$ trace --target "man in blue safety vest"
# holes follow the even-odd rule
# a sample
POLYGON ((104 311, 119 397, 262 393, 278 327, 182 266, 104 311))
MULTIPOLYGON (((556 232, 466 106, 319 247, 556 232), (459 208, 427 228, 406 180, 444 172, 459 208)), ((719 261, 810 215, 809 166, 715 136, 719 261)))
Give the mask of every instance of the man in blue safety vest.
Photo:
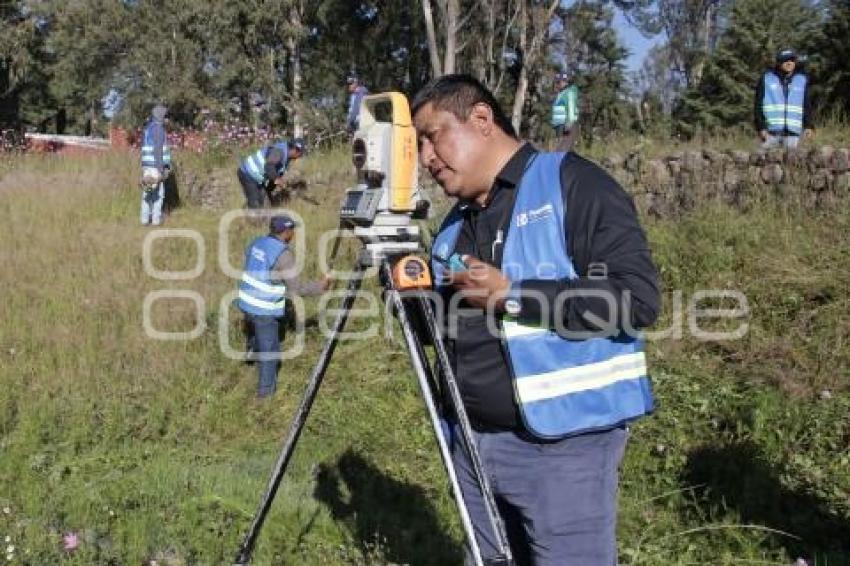
POLYGON ((165 106, 157 104, 152 110, 150 119, 143 130, 141 147, 142 189, 140 220, 142 225, 159 225, 162 221, 162 210, 165 194, 164 182, 170 172, 171 166, 171 154, 167 139, 167 135, 164 123, 167 110, 165 106))
POLYGON ((262 398, 273 394, 276 389, 279 363, 280 343, 283 337, 286 312, 286 298, 293 295, 306 296, 318 295, 328 289, 330 281, 327 275, 315 282, 301 282, 297 274, 297 267, 290 243, 295 236, 296 222, 286 214, 270 218, 269 234, 254 239, 246 249, 244 270, 239 285, 237 306, 244 314, 248 345, 247 359, 258 364, 258 397, 262 398))
MULTIPOLYGON (((480 82, 468 75, 445 75, 426 85, 412 101, 413 120, 419 140, 420 161, 448 196, 457 199, 432 243, 432 271, 447 327, 444 336, 480 454, 505 523, 517 563, 539 566, 612 565, 617 561, 615 532, 618 470, 628 435, 627 423, 652 411, 653 403, 641 338, 636 329, 653 324, 659 309, 657 274, 631 199, 612 177, 575 153, 541 153, 529 143, 520 141, 496 99, 480 82)), ((475 476, 459 434, 450 434, 454 464, 484 559, 494 562, 498 552, 475 476)))
POLYGON ((347 89, 349 93, 349 103, 346 122, 346 130, 349 134, 353 134, 359 127, 359 112, 362 100, 368 94, 368 90, 361 82, 357 76, 352 75, 346 78, 347 85, 347 89))
POLYGON ((777 53, 775 68, 765 72, 757 84, 754 105, 755 124, 764 149, 780 145, 790 149, 797 147, 801 137, 811 137, 813 130, 811 104, 809 96, 808 76, 800 71, 797 53, 791 49, 783 49, 777 53))
POLYGON ((290 141, 280 141, 261 148, 244 158, 241 162, 237 172, 237 176, 242 187, 248 209, 258 209, 263 207, 266 194, 271 200, 271 194, 275 187, 283 184, 283 176, 290 164, 304 155, 306 151, 305 141, 299 137, 290 141))

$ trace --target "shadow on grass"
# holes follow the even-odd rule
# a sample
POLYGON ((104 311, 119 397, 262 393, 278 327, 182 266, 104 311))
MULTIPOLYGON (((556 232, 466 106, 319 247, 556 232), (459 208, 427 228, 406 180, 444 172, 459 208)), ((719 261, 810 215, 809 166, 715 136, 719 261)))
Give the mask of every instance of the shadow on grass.
POLYGON ((164 182, 164 196, 163 209, 165 213, 169 213, 181 206, 181 199, 179 193, 180 189, 176 175, 171 174, 164 182))
POLYGON ((850 522, 829 510, 824 500, 812 494, 794 491, 782 484, 775 469, 764 459, 754 444, 745 442, 717 447, 704 447, 691 452, 682 479, 683 485, 699 485, 698 504, 708 517, 716 509, 732 509, 737 511, 743 523, 756 524, 788 533, 799 538, 777 535, 776 541, 783 546, 792 558, 803 557, 810 560, 809 564, 829 566, 850 565, 850 522))
POLYGON ((315 497, 328 506, 335 520, 344 522, 351 529, 365 555, 373 553, 377 542, 383 551, 383 558, 392 563, 419 565, 436 565, 459 564, 463 562, 461 546, 444 532, 434 506, 421 488, 400 482, 387 476, 358 454, 348 451, 339 458, 335 465, 323 464, 318 471, 315 497))

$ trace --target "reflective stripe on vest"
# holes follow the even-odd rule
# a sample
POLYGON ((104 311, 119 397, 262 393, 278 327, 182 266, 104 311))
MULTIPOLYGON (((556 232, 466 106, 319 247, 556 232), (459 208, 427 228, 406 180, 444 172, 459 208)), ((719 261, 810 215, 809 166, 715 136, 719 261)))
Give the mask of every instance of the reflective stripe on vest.
POLYGON ((762 110, 769 132, 780 134, 785 132, 786 130, 798 135, 803 132, 803 119, 805 92, 807 81, 805 74, 795 74, 789 84, 787 99, 784 91, 781 79, 773 72, 767 72, 764 76, 764 95, 762 103, 762 110))
MULTIPOLYGON (((142 167, 156 167, 155 148, 153 137, 153 132, 156 122, 151 121, 145 128, 143 135, 143 139, 141 149, 141 163, 142 167)), ((162 166, 171 166, 171 153, 168 145, 166 136, 163 142, 162 151, 162 166)), ((163 124, 159 124, 160 127, 164 130, 163 124)))
POLYGON ((288 161, 288 142, 279 142, 259 149, 244 159, 241 164, 241 169, 259 184, 264 183, 266 179, 265 168, 266 158, 269 152, 273 148, 277 148, 282 152, 283 158, 277 165, 276 170, 279 177, 286 169, 288 161))
MULTIPOLYGON (((635 419, 652 411, 654 404, 641 340, 629 336, 595 337, 584 340, 566 340, 550 329, 526 325, 505 316, 502 322, 503 339, 508 355, 518 408, 527 430, 540 438, 557 438, 610 427, 635 419)), ((566 217, 560 183, 560 166, 564 153, 540 153, 525 173, 518 189, 511 222, 504 245, 502 270, 512 282, 527 279, 572 279, 578 276, 568 254, 564 222, 566 217)), ((462 217, 456 207, 447 217, 434 241, 432 254, 447 258, 453 253, 462 224, 462 217)), ((431 261, 436 286, 444 291, 446 269, 441 262, 431 261)))
POLYGON ((271 278, 273 268, 279 257, 289 247, 283 241, 271 236, 263 236, 254 240, 248 247, 246 251, 245 266, 239 285, 237 305, 244 312, 257 315, 275 316, 280 317, 284 315, 285 309, 285 297, 286 289, 285 285, 274 283, 271 278))

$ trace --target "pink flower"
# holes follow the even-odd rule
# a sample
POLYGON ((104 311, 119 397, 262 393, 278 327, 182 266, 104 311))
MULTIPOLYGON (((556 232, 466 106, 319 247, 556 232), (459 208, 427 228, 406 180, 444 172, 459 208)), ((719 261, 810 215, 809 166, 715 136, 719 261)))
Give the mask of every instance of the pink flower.
POLYGON ((66 551, 71 552, 77 549, 79 545, 79 536, 75 533, 71 532, 67 533, 63 536, 63 549, 66 551))

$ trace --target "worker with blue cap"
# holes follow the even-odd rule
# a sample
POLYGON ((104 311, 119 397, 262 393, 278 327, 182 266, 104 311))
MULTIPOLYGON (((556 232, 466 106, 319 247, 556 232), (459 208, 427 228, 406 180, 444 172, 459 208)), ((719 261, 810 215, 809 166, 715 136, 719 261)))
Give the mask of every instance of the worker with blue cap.
POLYGON ((800 57, 792 48, 783 48, 776 55, 774 68, 766 71, 757 85, 754 103, 754 114, 755 124, 764 149, 776 146, 781 146, 787 149, 796 148, 801 140, 813 135, 813 130, 811 100, 809 96, 809 78, 800 68, 800 57))
POLYGON ((330 280, 327 274, 317 281, 303 283, 298 276, 298 268, 290 244, 294 237, 298 223, 289 215, 277 215, 270 218, 269 233, 253 240, 246 249, 244 270, 239 284, 237 306, 245 315, 243 327, 248 337, 248 350, 245 361, 258 363, 258 385, 257 396, 263 398, 271 395, 276 391, 280 354, 280 344, 283 338, 287 314, 286 300, 293 295, 306 296, 320 295, 329 288, 330 280))
POLYGON ((242 160, 237 172, 237 176, 241 185, 246 199, 247 207, 251 209, 258 209, 263 207, 266 194, 271 201, 271 194, 274 188, 283 184, 283 176, 290 164, 306 154, 306 144, 302 138, 296 138, 292 140, 276 142, 270 145, 260 148, 242 160))

